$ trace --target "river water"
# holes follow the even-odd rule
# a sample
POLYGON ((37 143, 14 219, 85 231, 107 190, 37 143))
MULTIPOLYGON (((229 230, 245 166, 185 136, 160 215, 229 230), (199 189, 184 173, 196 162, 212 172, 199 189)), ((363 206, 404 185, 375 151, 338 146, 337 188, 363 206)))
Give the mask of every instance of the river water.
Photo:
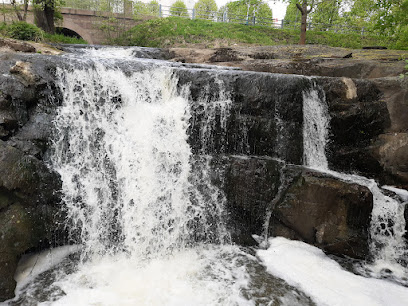
MULTIPOLYGON (((324 150, 328 138, 329 118, 323 94, 316 86, 303 94, 305 166, 369 187, 375 198, 371 229, 371 250, 375 260, 369 263, 356 262, 351 273, 320 250, 307 244, 278 237, 268 239, 268 249, 244 248, 232 244, 225 223, 225 197, 222 191, 211 184, 209 162, 212 157, 202 154, 202 158, 194 158, 188 139, 189 123, 193 117, 188 85, 177 89, 177 76, 168 62, 134 59, 132 49, 81 50, 81 54, 66 55, 73 64, 69 68, 57 70, 57 82, 64 99, 55 121, 55 133, 50 164, 62 177, 64 209, 71 240, 77 244, 25 257, 16 276, 18 283, 16 299, 6 302, 11 305, 323 305, 408 305, 407 271, 400 262, 407 255, 402 236, 405 225, 400 202, 383 194, 373 180, 329 171, 324 150), (137 71, 121 71, 116 63, 137 60, 144 67, 137 71)), ((224 128, 232 102, 221 81, 217 79, 220 92, 215 95, 204 88, 201 96, 204 119, 200 127, 203 151, 208 149, 215 122, 224 128)))

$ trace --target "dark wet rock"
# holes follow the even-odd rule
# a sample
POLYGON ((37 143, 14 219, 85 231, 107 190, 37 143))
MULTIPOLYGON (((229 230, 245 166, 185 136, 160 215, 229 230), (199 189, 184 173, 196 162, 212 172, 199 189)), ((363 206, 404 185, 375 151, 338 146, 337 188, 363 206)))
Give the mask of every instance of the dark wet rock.
POLYGON ((329 142, 326 150, 330 168, 338 171, 349 172, 356 172, 369 177, 375 177, 379 179, 383 179, 383 168, 375 152, 378 145, 374 142, 379 136, 387 131, 391 123, 386 103, 381 100, 381 92, 372 82, 363 80, 320 78, 315 80, 321 85, 326 95, 326 100, 329 106, 330 122, 330 129, 329 142))
POLYGON ((39 56, 12 54, 2 54, 0 62, 0 139, 0 217, 0 301, 13 297, 15 284, 13 277, 18 260, 23 253, 33 249, 48 246, 51 241, 55 241, 52 237, 57 230, 56 219, 60 197, 61 182, 58 174, 50 169, 42 159, 48 148, 48 143, 51 130, 52 119, 57 103, 51 96, 59 96, 55 91, 53 70, 54 62, 49 60, 45 61, 39 56))
POLYGON ((26 155, 21 151, 8 145, 4 142, 0 140, 0 167, 2 174, 0 178, 0 186, 10 191, 14 192, 26 200, 28 204, 33 205, 37 203, 42 203, 46 204, 58 201, 58 196, 55 192, 61 188, 59 177, 56 173, 52 171, 42 162, 32 156, 26 155))
POLYGON ((303 99, 302 92, 309 89, 312 85, 311 81, 304 77, 264 74, 234 71, 220 71, 214 72, 206 70, 197 71, 189 70, 178 70, 177 74, 180 88, 186 84, 190 84, 190 99, 194 101, 192 112, 193 116, 189 133, 190 137, 189 141, 195 153, 217 154, 222 153, 273 156, 295 164, 302 163, 303 148, 302 135, 302 124, 303 120, 302 103, 303 99), (231 103, 227 110, 226 122, 222 123, 219 114, 208 122, 204 108, 220 108, 215 102, 227 104, 229 99, 231 103), (208 139, 202 134, 203 127, 210 124, 213 131, 208 139), (217 96, 220 91, 224 96, 217 96))
POLYGON ((345 255, 356 258, 365 258, 368 254, 368 231, 373 201, 371 192, 365 187, 353 183, 345 182, 334 177, 299 166, 287 165, 277 160, 262 158, 214 157, 212 167, 223 170, 224 182, 222 187, 226 194, 229 217, 229 225, 234 241, 240 244, 254 244, 253 234, 262 235, 266 234, 281 236, 291 239, 301 240, 314 245, 332 254, 345 255), (271 218, 268 224, 269 215, 271 218))
POLYGON ((272 159, 228 157, 219 158, 215 157, 212 162, 212 167, 223 169, 223 173, 224 179, 222 187, 225 193, 227 200, 227 209, 229 216, 229 226, 234 242, 243 245, 254 245, 256 243, 252 237, 253 234, 262 235, 265 224, 270 203, 275 197, 278 192, 281 178, 280 171, 283 165, 282 163, 272 159))
POLYGON ((18 260, 23 253, 48 241, 52 241, 51 236, 56 230, 55 221, 56 223, 57 204, 61 201, 58 192, 61 188, 61 183, 58 175, 33 156, 26 155, 21 151, 8 145, 6 142, 0 141, 0 182, 0 270, 0 300, 11 298, 14 294, 15 282, 13 278, 18 260))
MULTIPOLYGON (((0 217, 0 241, 0 300, 8 299, 13 297, 16 283, 13 277, 20 257, 25 251, 36 247, 47 239, 51 239, 51 232, 48 227, 52 224, 52 215, 56 212, 46 206, 34 207, 27 206, 22 203, 22 200, 17 197, 12 199, 12 204, 1 210, 0 217)), ((0 197, 4 196, 4 192, 0 189, 0 197)), ((10 199, 9 195, 7 198, 10 199)))
POLYGON ((296 168, 290 169, 290 176, 296 173, 280 202, 274 208, 270 225, 269 232, 273 235, 283 236, 292 239, 298 239, 319 247, 330 253, 338 255, 345 255, 356 258, 365 258, 368 254, 368 232, 373 204, 373 197, 368 188, 352 183, 342 181, 328 175, 306 169, 296 168))

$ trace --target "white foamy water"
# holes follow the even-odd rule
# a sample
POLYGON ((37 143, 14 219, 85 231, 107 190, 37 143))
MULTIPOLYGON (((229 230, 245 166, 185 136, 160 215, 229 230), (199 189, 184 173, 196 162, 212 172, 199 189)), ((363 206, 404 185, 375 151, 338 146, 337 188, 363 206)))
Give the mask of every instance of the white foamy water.
POLYGON ((328 130, 330 119, 327 106, 325 99, 324 92, 315 87, 313 87, 308 91, 303 92, 303 146, 304 144, 303 165, 322 170, 328 169, 328 164, 325 152, 325 149, 328 138, 328 130), (319 97, 320 94, 323 97, 319 97))
POLYGON ((71 245, 69 246, 63 246, 33 254, 27 254, 22 257, 19 262, 14 278, 18 285, 15 291, 18 292, 26 285, 31 282, 35 280, 38 275, 46 271, 51 269, 62 262, 67 256, 73 253, 81 251, 81 247, 76 245, 71 245))
POLYGON ((129 257, 124 255, 106 256, 84 263, 77 272, 66 276, 55 283, 67 294, 52 304, 54 305, 255 305, 241 296, 239 291, 248 284, 248 276, 245 268, 237 264, 234 259, 239 251, 231 247, 196 247, 198 248, 176 251, 171 255, 146 261, 133 256, 129 257))
POLYGON ((408 288, 397 285, 386 280, 382 280, 362 277, 346 271, 342 269, 338 263, 328 257, 319 249, 302 242, 289 240, 280 237, 269 239, 269 248, 266 250, 259 250, 257 254, 266 266, 269 272, 285 280, 290 284, 299 288, 311 297, 318 305, 343 306, 402 306, 407 305, 408 299, 408 288))

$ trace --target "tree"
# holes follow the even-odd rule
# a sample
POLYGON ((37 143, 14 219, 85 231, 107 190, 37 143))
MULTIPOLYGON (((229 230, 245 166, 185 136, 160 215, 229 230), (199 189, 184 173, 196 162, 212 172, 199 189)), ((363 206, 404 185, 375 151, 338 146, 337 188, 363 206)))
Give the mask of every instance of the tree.
POLYGON ((26 21, 26 19, 28 8, 28 4, 29 0, 24 0, 23 3, 23 14, 21 13, 21 9, 20 5, 16 3, 16 0, 11 0, 10 4, 12 5, 17 17, 19 21, 26 21))
POLYGON ((220 8, 220 14, 226 12, 229 20, 247 20, 254 17, 257 18, 272 19, 272 11, 268 4, 260 0, 237 0, 239 1, 229 2, 224 6, 220 8))
MULTIPOLYGON (((315 3, 315 0, 294 0, 293 3, 295 4, 301 15, 301 22, 300 37, 299 44, 304 45, 306 42, 306 35, 307 21, 308 15, 312 10, 313 7, 315 3)), ((282 0, 285 2, 289 2, 289 3, 293 0, 282 0)))
POLYGON ((300 21, 300 13, 296 6, 296 4, 297 0, 290 0, 290 1, 286 9, 285 17, 284 18, 284 22, 287 24, 294 24, 300 21))
POLYGON ((55 28, 54 19, 57 5, 59 4, 58 0, 33 0, 34 12, 34 21, 37 26, 42 29, 46 32, 51 34, 55 34, 55 28))
POLYGON ((392 37, 396 40, 395 46, 398 48, 408 49, 408 0, 380 0, 376 2, 377 14, 377 21, 374 27, 380 32, 387 35, 387 36, 392 37))
POLYGON ((331 28, 334 24, 338 23, 340 19, 339 10, 341 2, 340 0, 326 0, 317 3, 314 9, 311 14, 311 20, 314 25, 316 30, 326 30, 331 28))
POLYGON ((156 0, 151 0, 147 5, 149 14, 153 16, 159 16, 159 8, 160 6, 158 1, 156 0))
POLYGON ((182 0, 178 0, 171 6, 170 11, 170 15, 173 16, 185 17, 189 17, 186 5, 185 4, 182 0))
POLYGON ((200 0, 194 5, 195 13, 197 18, 209 19, 214 18, 218 8, 216 2, 213 0, 200 0))

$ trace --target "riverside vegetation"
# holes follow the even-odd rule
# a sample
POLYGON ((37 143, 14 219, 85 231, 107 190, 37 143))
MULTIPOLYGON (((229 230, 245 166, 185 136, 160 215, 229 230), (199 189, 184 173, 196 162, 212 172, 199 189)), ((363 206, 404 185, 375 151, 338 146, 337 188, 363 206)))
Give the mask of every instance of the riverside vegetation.
POLYGON ((14 22, 10 24, 0 23, 0 37, 2 36, 20 40, 42 42, 56 43, 75 44, 86 44, 87 42, 81 38, 71 37, 60 34, 59 33, 51 34, 45 32, 36 26, 23 21, 18 22, 14 22))
MULTIPOLYGON (((205 20, 192 20, 179 17, 169 17, 167 18, 157 18, 145 21, 129 30, 119 37, 108 42, 113 45, 169 48, 167 47, 186 47, 196 44, 205 45, 205 47, 226 46, 237 44, 250 45, 280 45, 297 44, 300 30, 294 29, 276 29, 268 27, 237 24, 217 23, 205 20)), ((308 43, 356 49, 366 46, 380 45, 392 49, 404 49, 397 46, 393 40, 376 35, 362 35, 355 33, 342 34, 330 32, 308 31, 308 43)), ((25 22, 17 22, 10 24, 0 24, 0 35, 7 37, 24 40, 39 41, 54 43, 85 44, 85 40, 60 34, 52 34, 46 33, 37 27, 25 22)))

